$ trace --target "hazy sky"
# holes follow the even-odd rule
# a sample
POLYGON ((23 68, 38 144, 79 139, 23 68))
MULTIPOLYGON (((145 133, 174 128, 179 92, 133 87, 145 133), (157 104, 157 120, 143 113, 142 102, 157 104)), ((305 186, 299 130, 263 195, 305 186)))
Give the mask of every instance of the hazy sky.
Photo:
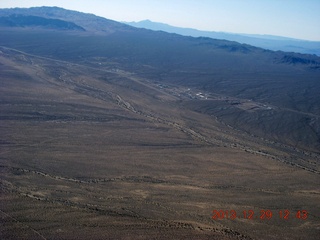
POLYGON ((101 16, 118 21, 138 21, 146 19, 181 27, 195 28, 201 30, 230 32, 237 33, 264 34, 283 36, 303 39, 320 41, 320 0, 0 0, 0 8, 43 6, 57 6, 69 9, 76 10, 101 16))

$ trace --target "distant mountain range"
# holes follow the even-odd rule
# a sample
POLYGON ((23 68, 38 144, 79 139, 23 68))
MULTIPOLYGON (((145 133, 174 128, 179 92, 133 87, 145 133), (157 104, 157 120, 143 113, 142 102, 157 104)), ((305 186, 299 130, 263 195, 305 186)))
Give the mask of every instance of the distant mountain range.
POLYGON ((311 54, 315 54, 320 56, 320 42, 316 41, 309 41, 297 39, 276 36, 268 35, 239 34, 231 33, 208 31, 201 31, 196 29, 175 27, 167 24, 155 22, 148 20, 144 20, 139 22, 124 22, 127 24, 135 27, 148 29, 158 31, 164 31, 170 33, 175 33, 180 34, 185 36, 200 37, 208 37, 216 39, 221 39, 243 43, 258 47, 276 51, 281 50, 281 51, 302 53, 311 54))

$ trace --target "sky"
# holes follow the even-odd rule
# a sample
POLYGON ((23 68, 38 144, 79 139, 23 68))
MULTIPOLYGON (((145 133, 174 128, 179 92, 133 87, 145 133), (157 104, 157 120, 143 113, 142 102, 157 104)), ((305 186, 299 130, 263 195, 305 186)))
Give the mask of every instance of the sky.
POLYGON ((193 28, 200 30, 211 31, 217 31, 233 33, 262 34, 281 36, 307 40, 320 41, 320 0, 0 0, 0 8, 26 7, 45 6, 56 6, 64 8, 93 14, 117 21, 123 21, 128 22, 148 19, 155 22, 160 22, 180 27, 193 28))

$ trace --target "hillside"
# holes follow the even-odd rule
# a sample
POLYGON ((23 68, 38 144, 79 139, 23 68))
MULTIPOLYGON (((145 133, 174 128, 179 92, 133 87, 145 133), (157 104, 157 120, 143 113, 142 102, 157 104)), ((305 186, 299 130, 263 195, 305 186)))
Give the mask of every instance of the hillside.
POLYGON ((52 239, 250 239, 317 239, 319 218, 318 214, 320 161, 320 58, 313 55, 271 51, 235 42, 205 38, 196 38, 136 28, 92 15, 56 8, 0 9, 0 18, 18 16, 23 19, 42 19, 29 24, 0 26, 0 87, 1 177, 1 216, 4 221, 0 233, 6 239, 52 239), (44 21, 66 23, 80 28, 61 29, 43 24, 44 21), (215 210, 225 212, 217 217, 215 210))
MULTIPOLYGON (((247 111, 234 105, 221 106, 221 101, 211 101, 209 112, 227 124, 251 134, 266 138, 275 141, 315 151, 320 150, 319 129, 320 102, 318 95, 320 91, 319 76, 320 58, 315 56, 282 52, 274 52, 234 42, 204 38, 195 38, 135 28, 91 15, 72 12, 68 15, 66 10, 55 8, 51 9, 33 8, 30 12, 38 16, 57 18, 72 22, 77 25, 82 27, 87 31, 79 34, 60 33, 22 30, 14 28, 3 29, 4 36, 0 40, 0 45, 22 50, 31 54, 93 66, 107 65, 123 69, 155 82, 192 88, 211 94, 212 93, 234 98, 238 101, 253 101, 271 108, 266 111, 247 111), (240 125, 235 114, 229 112, 239 112, 243 119, 240 125), (218 114, 215 109, 221 109, 218 114)), ((10 14, 20 14, 28 10, 22 9, 15 9, 10 11, 5 9, 0 15, 10 14)), ((196 112, 201 110, 193 107, 196 112)))

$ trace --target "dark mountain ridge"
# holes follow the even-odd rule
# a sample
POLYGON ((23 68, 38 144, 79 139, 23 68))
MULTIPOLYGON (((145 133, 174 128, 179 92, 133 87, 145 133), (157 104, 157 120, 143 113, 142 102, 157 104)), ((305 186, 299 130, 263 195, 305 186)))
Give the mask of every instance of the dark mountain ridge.
POLYGON ((15 15, 0 17, 0 26, 5 27, 40 27, 52 29, 63 30, 72 30, 85 31, 85 29, 71 22, 64 21, 59 19, 51 19, 42 17, 34 16, 29 16, 13 14, 15 15))
MULTIPOLYGON (((124 24, 90 14, 86 14, 74 11, 67 10, 56 7, 36 7, 27 9, 23 8, 5 9, 0 9, 0 15, 3 19, 16 18, 19 16, 17 20, 22 19, 20 21, 30 19, 38 19, 36 24, 41 25, 40 18, 46 21, 50 20, 55 21, 64 21, 92 33, 109 34, 113 33, 117 34, 124 33, 129 33, 128 37, 135 37, 137 33, 142 40, 147 40, 146 37, 151 41, 164 41, 168 40, 179 39, 178 41, 192 41, 199 42, 195 44, 210 47, 215 47, 223 49, 229 52, 239 52, 246 53, 255 51, 260 52, 267 52, 266 50, 246 44, 240 44, 235 41, 213 39, 206 37, 184 37, 175 33, 167 34, 166 32, 158 31, 153 31, 135 28, 124 24)), ((298 54, 299 58, 304 61, 298 61, 301 63, 318 65, 320 62, 318 57, 309 55, 298 54)), ((279 56, 280 54, 274 54, 275 58, 279 57, 281 58, 284 56, 279 56)), ((127 42, 132 44, 131 38, 129 38, 127 42)), ((13 24, 11 27, 17 26, 20 23, 13 24)), ((141 43, 142 49, 144 47, 141 43)))
POLYGON ((71 22, 82 27, 87 31, 91 31, 91 33, 102 34, 106 34, 110 33, 114 31, 125 30, 129 30, 133 28, 129 26, 115 21, 96 16, 92 14, 87 14, 61 8, 57 7, 33 7, 31 8, 21 8, 5 9, 1 9, 0 16, 9 16, 13 14, 28 16, 34 16, 46 18, 51 19, 58 19, 66 21, 71 22))

